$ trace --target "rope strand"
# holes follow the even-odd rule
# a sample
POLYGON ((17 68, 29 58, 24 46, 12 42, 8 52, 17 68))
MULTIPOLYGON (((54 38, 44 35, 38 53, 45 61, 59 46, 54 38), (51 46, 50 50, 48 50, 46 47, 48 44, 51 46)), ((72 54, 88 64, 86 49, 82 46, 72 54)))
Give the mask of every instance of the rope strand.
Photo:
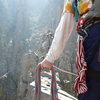
POLYGON ((60 71, 65 73, 68 74, 75 76, 79 76, 77 74, 70 72, 63 70, 55 66, 52 66, 55 68, 60 71))

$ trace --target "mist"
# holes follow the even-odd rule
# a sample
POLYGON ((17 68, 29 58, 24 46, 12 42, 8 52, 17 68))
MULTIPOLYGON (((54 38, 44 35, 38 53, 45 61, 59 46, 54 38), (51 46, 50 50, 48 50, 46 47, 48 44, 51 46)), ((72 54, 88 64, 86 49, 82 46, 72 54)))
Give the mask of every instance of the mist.
MULTIPOLYGON (((33 87, 30 86, 30 83, 34 81, 34 72, 35 68, 40 61, 42 61, 49 49, 57 26, 59 23, 62 13, 64 4, 64 0, 0 0, 0 100, 33 100, 33 87)), ((62 80, 58 83, 63 87, 64 90, 65 86, 61 83, 63 78, 69 78, 69 76, 64 75, 64 74, 60 76, 60 80, 62 80)), ((60 64, 60 60, 55 64, 60 64)), ((73 93, 68 88, 68 92, 73 93)), ((66 87, 69 88, 71 87, 69 86, 66 87)), ((74 46, 74 45, 75 44, 71 45, 74 46)))

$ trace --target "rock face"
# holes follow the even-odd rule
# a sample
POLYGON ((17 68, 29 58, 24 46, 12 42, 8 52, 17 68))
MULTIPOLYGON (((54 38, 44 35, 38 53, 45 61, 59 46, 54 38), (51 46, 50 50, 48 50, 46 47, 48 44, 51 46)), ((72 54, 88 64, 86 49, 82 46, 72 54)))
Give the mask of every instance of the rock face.
MULTIPOLYGON (((34 70, 36 65, 41 61, 42 61, 49 49, 55 32, 55 30, 60 20, 63 8, 64 0, 13 0, 1 0, 0 3, 0 54, 0 100, 33 100, 32 96, 33 94, 33 86, 30 86, 30 82, 34 81, 34 70)), ((65 48, 64 51, 60 57, 55 63, 56 66, 60 67, 65 70, 68 70, 72 72, 75 72, 74 62, 75 54, 75 48, 76 34, 72 34, 72 35, 69 42, 67 43, 65 48)), ((66 85, 66 80, 70 80, 69 81, 74 79, 74 77, 65 74, 58 71, 59 73, 59 77, 60 81, 58 83, 61 88, 62 89, 74 95, 71 90, 72 83, 67 83, 66 85)))
POLYGON ((34 73, 34 70, 36 66, 38 63, 39 59, 37 55, 33 52, 28 52, 30 53, 25 54, 21 62, 22 62, 21 67, 21 71, 19 83, 18 94, 18 98, 19 96, 18 100, 28 100, 30 96, 30 94, 29 94, 31 90, 30 91, 31 87, 29 87, 31 81, 32 82, 33 81, 33 77, 32 77, 34 73))

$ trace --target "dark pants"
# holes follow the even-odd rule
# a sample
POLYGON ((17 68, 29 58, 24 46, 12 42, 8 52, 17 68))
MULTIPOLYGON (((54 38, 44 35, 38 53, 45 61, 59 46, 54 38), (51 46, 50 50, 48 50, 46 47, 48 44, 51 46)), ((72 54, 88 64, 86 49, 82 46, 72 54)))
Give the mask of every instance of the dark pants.
MULTIPOLYGON (((88 63, 91 58, 90 57, 92 56, 90 56, 93 52, 92 53, 93 49, 98 42, 99 40, 100 42, 100 22, 98 23, 97 23, 93 25, 89 28, 88 27, 87 33, 88 31, 88 36, 85 40, 84 43, 85 55, 85 59, 87 62, 88 63)), ((100 82, 98 81, 94 81, 96 80, 90 79, 88 76, 87 78, 87 83, 88 91, 82 94, 79 94, 78 96, 78 100, 100 100, 100 82)), ((97 71, 100 71, 100 61, 97 61, 100 59, 99 54, 99 49, 95 54, 94 59, 92 61, 91 65, 87 67, 90 68, 91 68, 97 71)))

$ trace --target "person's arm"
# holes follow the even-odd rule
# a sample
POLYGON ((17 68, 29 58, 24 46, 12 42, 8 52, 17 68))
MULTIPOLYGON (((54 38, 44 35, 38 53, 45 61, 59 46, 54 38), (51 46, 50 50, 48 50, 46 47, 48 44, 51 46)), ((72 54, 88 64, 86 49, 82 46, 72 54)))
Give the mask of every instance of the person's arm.
POLYGON ((56 29, 52 43, 48 52, 45 58, 40 64, 41 64, 41 68, 43 69, 47 69, 49 70, 51 69, 54 62, 54 61, 58 59, 62 52, 65 46, 66 42, 71 34, 72 30, 73 30, 74 22, 74 12, 72 10, 72 4, 71 6, 72 2, 71 4, 72 1, 69 2, 68 0, 64 7, 63 15, 62 16, 59 24, 57 28, 56 29))
POLYGON ((54 61, 58 59, 63 50, 65 46, 66 42, 68 39, 72 31, 74 23, 74 15, 72 13, 68 12, 66 12, 66 14, 65 12, 61 18, 60 22, 55 32, 53 41, 52 42, 51 46, 44 60, 46 60, 52 63, 54 63, 54 61))

